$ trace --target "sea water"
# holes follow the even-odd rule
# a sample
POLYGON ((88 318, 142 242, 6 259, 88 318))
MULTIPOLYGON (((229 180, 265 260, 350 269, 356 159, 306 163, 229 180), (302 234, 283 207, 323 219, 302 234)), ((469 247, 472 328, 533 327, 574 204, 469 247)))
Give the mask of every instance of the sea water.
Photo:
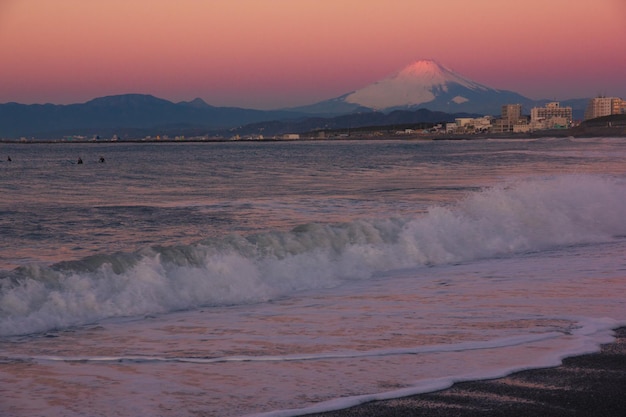
POLYGON ((573 139, 546 138, 518 140, 171 143, 1 144, 0 174, 0 416, 293 416, 444 388, 457 381, 497 377, 522 369, 559 365, 562 357, 595 351, 612 337, 611 329, 626 324, 626 141, 617 138, 573 139))

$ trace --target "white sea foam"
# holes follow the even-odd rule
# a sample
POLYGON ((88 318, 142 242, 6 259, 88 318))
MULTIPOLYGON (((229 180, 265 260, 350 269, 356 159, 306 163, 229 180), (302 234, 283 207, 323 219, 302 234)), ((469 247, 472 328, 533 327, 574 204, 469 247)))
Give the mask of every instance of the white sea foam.
POLYGON ((149 248, 132 254, 105 254, 49 267, 29 266, 18 269, 0 281, 0 335, 28 334, 92 322, 105 318, 167 312, 205 306, 218 306, 262 302, 301 290, 334 287, 347 280, 366 279, 382 271, 461 262, 570 245, 604 242, 626 235, 626 184, 619 179, 588 175, 566 175, 549 178, 534 178, 506 184, 471 194, 454 206, 432 207, 426 214, 406 219, 361 220, 343 224, 311 224, 300 226, 289 232, 269 232, 252 236, 234 236, 206 240, 190 246, 149 248))
MULTIPOLYGON (((599 351, 600 344, 611 343, 614 339, 612 329, 620 325, 612 319, 585 319, 580 323, 581 327, 573 331, 573 336, 563 349, 542 357, 531 364, 522 367, 518 366, 484 370, 451 376, 420 380, 409 386, 394 390, 369 394, 343 397, 317 403, 311 406, 297 409, 278 410, 266 412, 249 414, 244 417, 294 417, 304 415, 345 409, 369 402, 393 399, 442 390, 450 387, 454 384, 460 382, 500 378, 504 377, 518 371, 559 366, 565 358, 599 351)), ((534 341, 529 338, 524 343, 531 343, 534 341)), ((551 338, 547 334, 544 339, 551 338)), ((535 341, 541 340, 540 336, 535 341)))

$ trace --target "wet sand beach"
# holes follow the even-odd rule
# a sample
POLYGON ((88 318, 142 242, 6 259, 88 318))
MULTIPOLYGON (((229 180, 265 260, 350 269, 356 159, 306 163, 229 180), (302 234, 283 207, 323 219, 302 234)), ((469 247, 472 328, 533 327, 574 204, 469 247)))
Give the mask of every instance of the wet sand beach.
POLYGON ((454 416, 463 417, 530 417, 601 416, 605 417, 626 415, 626 328, 616 329, 616 339, 614 343, 603 345, 600 352, 566 359, 560 367, 522 371, 500 379, 459 383, 446 390, 391 400, 371 402, 343 410, 309 415, 321 417, 353 417, 357 416, 398 417, 420 416, 429 417, 454 416))

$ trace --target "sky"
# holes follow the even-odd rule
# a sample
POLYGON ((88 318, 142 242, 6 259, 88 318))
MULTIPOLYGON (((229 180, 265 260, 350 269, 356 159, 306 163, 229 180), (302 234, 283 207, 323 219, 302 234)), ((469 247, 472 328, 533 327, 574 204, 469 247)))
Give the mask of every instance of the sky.
POLYGON ((477 82, 495 88, 514 91, 533 99, 564 99, 614 95, 626 99, 626 0, 471 0, 0 0, 0 102, 71 104, 84 102, 97 97, 130 93, 149 94, 176 102, 201 98, 211 105, 271 109, 311 104, 343 95, 390 75, 418 59, 432 59, 477 82))

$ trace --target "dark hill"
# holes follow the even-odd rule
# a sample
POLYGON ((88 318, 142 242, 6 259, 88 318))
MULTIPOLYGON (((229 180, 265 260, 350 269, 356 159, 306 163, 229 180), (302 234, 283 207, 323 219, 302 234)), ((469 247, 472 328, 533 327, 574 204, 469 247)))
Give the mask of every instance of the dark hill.
POLYGON ((135 94, 128 94, 97 98, 85 103, 67 105, 41 104, 27 105, 15 103, 0 104, 0 137, 11 138, 22 137, 51 138, 66 134, 102 135, 117 129, 128 129, 157 130, 172 127, 200 128, 206 130, 229 128, 269 120, 277 120, 301 117, 302 114, 286 111, 267 111, 225 107, 210 106, 200 99, 196 99, 190 102, 175 103, 149 95, 135 94))
POLYGON ((476 114, 460 113, 452 114, 424 109, 416 110, 396 110, 388 113, 372 111, 368 111, 332 117, 313 117, 295 120, 274 121, 251 124, 229 131, 230 134, 248 135, 253 134, 276 135, 288 133, 302 133, 325 130, 356 129, 363 127, 384 126, 391 128, 395 126, 403 126, 412 124, 452 122, 459 117, 480 117, 476 114))

